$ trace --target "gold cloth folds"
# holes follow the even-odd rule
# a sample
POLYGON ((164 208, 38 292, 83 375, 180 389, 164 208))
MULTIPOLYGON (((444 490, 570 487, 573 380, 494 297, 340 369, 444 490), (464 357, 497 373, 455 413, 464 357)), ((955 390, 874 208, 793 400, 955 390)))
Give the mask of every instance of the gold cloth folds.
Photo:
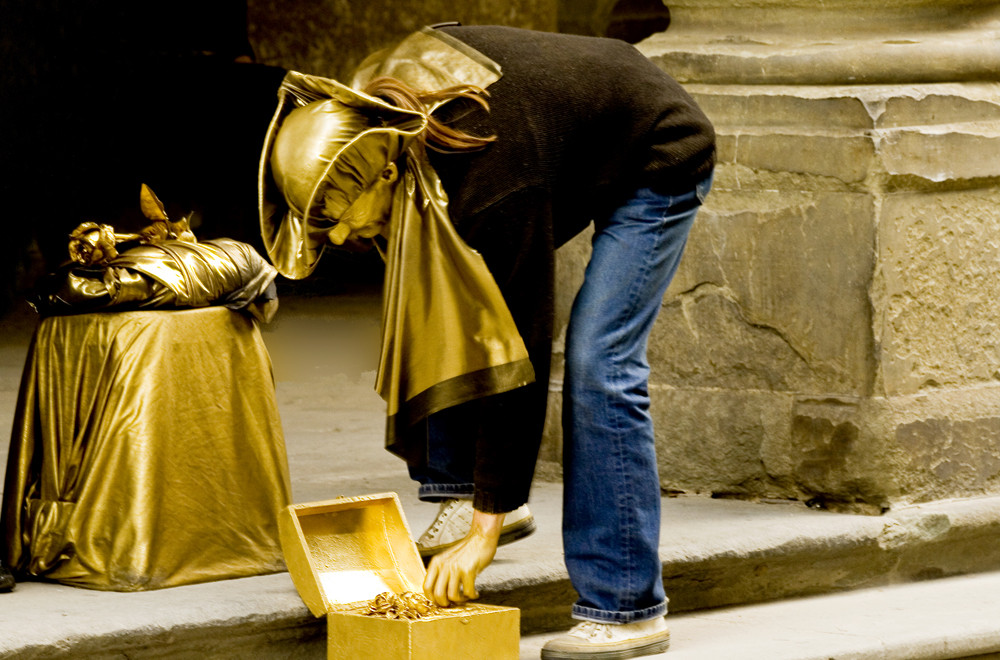
POLYGON ((277 309, 277 297, 272 284, 278 272, 248 244, 226 238, 221 238, 198 243, 170 240, 155 244, 133 246, 102 266, 77 266, 52 274, 42 282, 35 304, 44 315, 94 311, 118 307, 125 309, 163 309, 220 305, 233 309, 244 309, 263 322, 269 322, 277 309))
MULTIPOLYGON (((407 152, 404 176, 393 203, 383 298, 383 331, 381 356, 376 388, 387 403, 387 446, 398 453, 406 453, 401 444, 406 427, 429 414, 477 398, 507 391, 534 382, 534 371, 523 342, 507 306, 481 255, 467 245, 456 231, 449 216, 447 195, 421 144, 413 144, 407 152)), ((435 90, 460 85, 472 85, 484 89, 502 77, 500 64, 437 29, 425 28, 409 35, 394 47, 374 54, 363 62, 353 76, 352 86, 359 89, 377 76, 392 76, 420 90, 435 90)), ((425 109, 432 113, 438 106, 425 109)))
POLYGON ((283 570, 276 517, 291 497, 283 436, 275 400, 270 360, 255 323, 249 316, 219 306, 193 310, 101 313, 51 317, 40 322, 28 353, 16 410, 4 490, 2 517, 7 559, 19 571, 72 585, 130 592, 283 570))
MULTIPOLYGON (((508 391, 535 381, 534 372, 522 339, 498 287, 482 256, 466 244, 452 224, 448 209, 448 197, 421 144, 415 144, 407 151, 405 172, 393 202, 383 298, 383 325, 382 348, 376 388, 387 403, 386 446, 400 454, 407 453, 402 444, 406 427, 428 415, 466 401, 508 391)), ((408 36, 394 47, 366 58, 353 77, 352 85, 360 88, 373 78, 386 75, 394 77, 417 89, 433 90, 458 85, 472 85, 485 89, 503 75, 499 64, 439 30, 425 28, 408 36)))
POLYGON ((484 89, 502 77, 502 69, 498 63, 461 41, 439 30, 429 27, 425 27, 407 36, 392 48, 378 51, 369 56, 361 63, 352 76, 351 87, 362 90, 373 78, 387 76, 401 80, 414 89, 424 91, 438 90, 461 85, 472 85, 484 89))
POLYGON ((387 248, 382 321, 382 346, 376 389, 387 402, 387 447, 401 453, 405 450, 398 446, 406 427, 427 415, 472 399, 503 392, 534 382, 534 373, 527 351, 499 289, 480 254, 469 247, 460 237, 448 217, 446 195, 433 168, 419 166, 420 151, 408 154, 403 181, 396 189, 390 235, 387 248))

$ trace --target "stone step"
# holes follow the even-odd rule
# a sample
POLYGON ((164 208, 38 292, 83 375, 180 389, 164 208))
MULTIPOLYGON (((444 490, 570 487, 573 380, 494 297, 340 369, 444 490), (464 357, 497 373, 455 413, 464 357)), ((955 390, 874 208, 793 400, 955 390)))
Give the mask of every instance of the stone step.
MULTIPOLYGON (((934 503, 874 518, 814 511, 795 505, 749 503, 690 497, 664 499, 664 530, 661 554, 676 627, 675 648, 697 649, 714 637, 736 637, 742 620, 750 631, 770 611, 776 619, 790 619, 791 613, 816 611, 811 627, 790 626, 798 637, 775 633, 775 640, 789 638, 789 653, 795 653, 793 642, 820 630, 815 639, 866 640, 879 615, 828 621, 824 603, 845 603, 846 613, 861 611, 859 602, 877 609, 879 601, 937 586, 995 584, 1000 578, 997 574, 935 580, 882 589, 830 594, 814 599, 774 602, 743 609, 705 608, 861 588, 997 568, 997 522, 1000 517, 1000 497, 934 503)), ((136 593, 100 592, 37 582, 21 583, 13 593, 0 595, 0 658, 307 658, 324 656, 325 625, 308 614, 286 573, 136 593)), ((485 601, 520 606, 528 658, 544 640, 534 634, 569 627, 568 609, 574 598, 564 569, 558 531, 559 485, 538 484, 531 501, 540 529, 532 536, 500 549, 494 563, 478 581, 485 601)), ((989 649, 1000 633, 1000 609, 995 601, 970 600, 968 608, 959 609, 960 601, 913 596, 909 603, 925 617, 916 629, 966 652, 949 630, 937 630, 933 614, 972 621, 982 612, 994 630, 973 626, 963 644, 989 649)), ((435 515, 436 507, 409 498, 402 501, 415 530, 435 515)), ((748 655, 715 655, 710 645, 701 658, 744 658, 748 655)), ((843 658, 881 657, 848 654, 825 656, 843 658)), ((963 655, 926 655, 913 658, 949 658, 963 655)))
MULTIPOLYGON (((1000 571, 900 585, 669 616, 672 642, 667 653, 648 657, 675 660, 944 660, 960 658, 1000 659, 1000 571)), ((555 634, 522 637, 521 659, 537 660, 541 646, 555 634)))
MULTIPOLYGON (((661 545, 664 581, 672 612, 683 612, 987 571, 1000 570, 1000 497, 945 501, 901 508, 878 517, 849 515, 810 510, 799 504, 774 504, 725 501, 694 497, 666 498, 663 503, 661 545)), ((557 624, 567 626, 565 605, 575 598, 561 561, 561 544, 558 535, 558 492, 550 492, 548 484, 536 488, 541 525, 538 534, 505 550, 489 579, 491 602, 521 606, 525 631, 541 630, 557 624)))

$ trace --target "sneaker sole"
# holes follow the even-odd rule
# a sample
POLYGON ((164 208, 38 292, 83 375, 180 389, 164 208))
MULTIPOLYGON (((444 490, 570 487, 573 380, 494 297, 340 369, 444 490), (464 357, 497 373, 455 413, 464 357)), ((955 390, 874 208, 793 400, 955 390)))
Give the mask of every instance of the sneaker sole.
MULTIPOLYGON (((508 544, 530 535, 536 531, 537 527, 533 516, 530 516, 508 527, 504 527, 501 532, 498 543, 498 547, 508 544)), ((422 558, 427 559, 445 550, 458 544, 461 541, 456 541, 452 543, 436 546, 429 548, 419 548, 419 553, 422 558)))
POLYGON ((663 653, 668 650, 670 643, 669 633, 664 638, 638 646, 614 650, 572 651, 548 650, 544 648, 541 651, 541 660, 623 660, 643 656, 663 653))

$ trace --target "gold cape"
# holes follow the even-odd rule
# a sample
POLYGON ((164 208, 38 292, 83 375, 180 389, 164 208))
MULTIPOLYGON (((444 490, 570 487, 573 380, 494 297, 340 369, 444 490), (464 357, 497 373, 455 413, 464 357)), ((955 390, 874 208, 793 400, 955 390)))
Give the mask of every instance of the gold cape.
POLYGON ((480 254, 467 246, 458 235, 447 214, 446 198, 432 167, 419 167, 418 157, 409 153, 402 185, 397 187, 386 259, 387 266, 383 302, 383 339, 376 389, 387 402, 387 447, 396 450, 406 428, 427 415, 472 399, 503 392, 534 382, 534 373, 525 346, 495 282, 480 254))
MULTIPOLYGON (((401 444, 407 427, 430 414, 467 401, 511 390, 534 381, 534 372, 523 341, 497 285, 480 254, 463 242, 450 221, 447 196, 420 143, 411 141, 406 152, 403 177, 396 188, 390 223, 383 301, 382 345, 376 388, 387 403, 386 445, 398 453, 406 453, 401 444)), ((464 44, 439 31, 426 28, 409 36, 394 48, 369 57, 355 74, 351 89, 329 80, 329 95, 344 100, 346 88, 360 97, 359 108, 385 103, 356 91, 372 78, 389 74, 418 89, 436 89, 462 84, 486 88, 502 76, 499 65, 464 44)), ((305 277, 315 264, 314 258, 307 271, 294 265, 314 255, 307 238, 328 230, 331 220, 293 211, 281 198, 268 170, 271 143, 289 103, 302 107, 309 96, 288 91, 281 98, 261 161, 261 223, 269 255, 280 272, 290 277, 305 277)), ((291 73, 283 86, 294 85, 303 74, 291 73)), ((307 83, 314 89, 319 79, 308 77, 307 83)), ((409 135, 400 129, 400 139, 409 135)))

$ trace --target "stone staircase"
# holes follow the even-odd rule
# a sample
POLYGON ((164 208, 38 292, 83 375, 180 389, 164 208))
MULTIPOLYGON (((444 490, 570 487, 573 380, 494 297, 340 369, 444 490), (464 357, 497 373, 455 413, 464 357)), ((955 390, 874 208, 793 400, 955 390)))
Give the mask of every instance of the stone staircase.
MULTIPOLYGON (((1000 498, 939 502, 890 513, 878 518, 813 511, 796 504, 768 504, 681 497, 664 500, 662 557, 672 613, 673 648, 666 657, 676 660, 896 658, 910 660, 1000 656, 1000 551, 997 547, 1000 498)), ((325 624, 308 613, 286 573, 138 593, 97 592, 38 582, 21 583, 14 593, 0 596, 0 658, 323 658, 325 651, 325 624)), ((540 527, 535 535, 499 550, 495 564, 479 579, 485 602, 520 606, 522 613, 522 658, 536 658, 543 642, 572 624, 566 615, 573 596, 562 563, 558 530, 559 485, 538 483, 531 503, 540 527)), ((414 530, 430 520, 437 508, 404 498, 404 508, 414 530)))
MULTIPOLYGON (((851 515, 811 509, 798 502, 750 502, 685 495, 663 499, 661 554, 665 584, 671 600, 672 660, 795 660, 1000 658, 1000 498, 959 499, 906 507, 878 516, 851 515)), ((325 623, 309 614, 286 573, 136 593, 98 592, 39 582, 22 582, 12 594, 0 594, 0 658, 192 658, 322 658, 325 654, 325 623)), ((356 367, 368 359, 358 346, 377 343, 377 301, 361 296, 328 305, 321 299, 283 301, 285 315, 264 333, 273 358, 296 503, 386 491, 398 492, 412 531, 418 534, 436 513, 436 505, 418 502, 402 464, 382 450, 382 403, 372 391, 373 373, 356 367)), ((574 595, 563 565, 560 533, 561 485, 544 479, 533 488, 531 506, 539 525, 535 535, 500 549, 493 564, 478 582, 485 602, 517 606, 522 612, 522 658, 536 658, 544 641, 573 624, 568 615, 574 595)), ((4 325, 0 347, 0 410, 10 416, 30 326, 4 325)))
MULTIPOLYGON (((671 660, 825 660, 835 659, 922 660, 959 658, 1000 659, 1000 631, 998 627, 1000 572, 875 588, 683 614, 671 618, 672 647, 666 654, 654 656, 671 660)), ((522 658, 538 658, 538 650, 551 635, 532 635, 522 638, 522 658)))

